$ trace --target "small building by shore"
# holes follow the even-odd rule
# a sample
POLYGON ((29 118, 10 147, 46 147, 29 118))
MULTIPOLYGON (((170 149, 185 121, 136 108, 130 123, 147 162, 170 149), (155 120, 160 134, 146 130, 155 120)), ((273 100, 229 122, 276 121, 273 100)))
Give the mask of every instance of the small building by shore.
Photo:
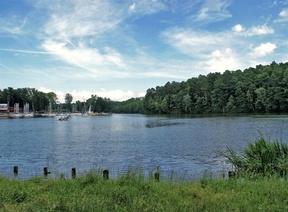
POLYGON ((8 113, 9 111, 9 109, 8 104, 0 104, 0 113, 8 113))
POLYGON ((2 117, 6 118, 4 117, 8 117, 9 112, 9 108, 8 104, 0 104, 0 118, 2 117))

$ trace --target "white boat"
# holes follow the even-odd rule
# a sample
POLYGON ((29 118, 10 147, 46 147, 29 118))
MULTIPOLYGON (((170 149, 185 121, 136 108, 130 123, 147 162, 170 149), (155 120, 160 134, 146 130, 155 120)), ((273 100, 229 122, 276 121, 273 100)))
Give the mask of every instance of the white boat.
POLYGON ((70 119, 71 117, 70 113, 69 115, 60 115, 58 119, 60 121, 66 121, 70 119))
POLYGON ((33 118, 34 116, 34 114, 32 113, 24 113, 23 116, 25 118, 33 118))

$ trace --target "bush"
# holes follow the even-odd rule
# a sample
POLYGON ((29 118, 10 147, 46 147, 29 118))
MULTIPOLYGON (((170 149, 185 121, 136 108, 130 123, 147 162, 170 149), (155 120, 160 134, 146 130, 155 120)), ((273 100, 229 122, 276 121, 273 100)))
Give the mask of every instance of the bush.
POLYGON ((261 138, 253 143, 248 145, 242 154, 238 154, 229 148, 225 156, 228 160, 235 168, 238 175, 246 174, 253 175, 273 176, 272 175, 286 176, 288 172, 288 145, 283 143, 275 142, 272 143, 268 142, 263 138, 261 138))

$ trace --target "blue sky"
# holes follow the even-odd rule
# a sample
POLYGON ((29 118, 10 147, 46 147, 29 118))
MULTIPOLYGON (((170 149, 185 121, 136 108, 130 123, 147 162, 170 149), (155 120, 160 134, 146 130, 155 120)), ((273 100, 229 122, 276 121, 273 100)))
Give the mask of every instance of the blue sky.
POLYGON ((77 99, 85 99, 93 93, 111 98, 115 100, 120 100, 144 95, 147 88, 153 87, 164 84, 168 81, 180 81, 201 74, 206 74, 210 72, 241 69, 259 64, 267 64, 273 61, 286 62, 288 57, 288 0, 110 0, 0 0, 0 88, 11 87, 34 87, 44 91, 55 91, 61 100, 66 92, 70 92, 77 99))

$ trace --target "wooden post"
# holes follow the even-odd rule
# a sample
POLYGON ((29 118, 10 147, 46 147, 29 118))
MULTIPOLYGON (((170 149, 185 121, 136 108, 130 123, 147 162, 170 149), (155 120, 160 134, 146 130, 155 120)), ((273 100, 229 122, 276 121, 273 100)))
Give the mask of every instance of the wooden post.
POLYGON ((47 177, 49 173, 48 171, 48 167, 44 167, 43 170, 44 176, 47 177))
POLYGON ((157 170, 154 174, 154 176, 155 180, 159 182, 160 180, 160 172, 158 171, 157 170))
POLYGON ((228 171, 228 177, 230 178, 234 178, 236 175, 237 174, 233 171, 228 171))
POLYGON ((109 178, 109 170, 103 170, 103 178, 106 180, 110 179, 109 178))
POLYGON ((71 173, 72 178, 75 179, 76 177, 76 168, 72 168, 71 173))
POLYGON ((14 166, 13 168, 13 172, 15 177, 18 176, 18 166, 14 166))

